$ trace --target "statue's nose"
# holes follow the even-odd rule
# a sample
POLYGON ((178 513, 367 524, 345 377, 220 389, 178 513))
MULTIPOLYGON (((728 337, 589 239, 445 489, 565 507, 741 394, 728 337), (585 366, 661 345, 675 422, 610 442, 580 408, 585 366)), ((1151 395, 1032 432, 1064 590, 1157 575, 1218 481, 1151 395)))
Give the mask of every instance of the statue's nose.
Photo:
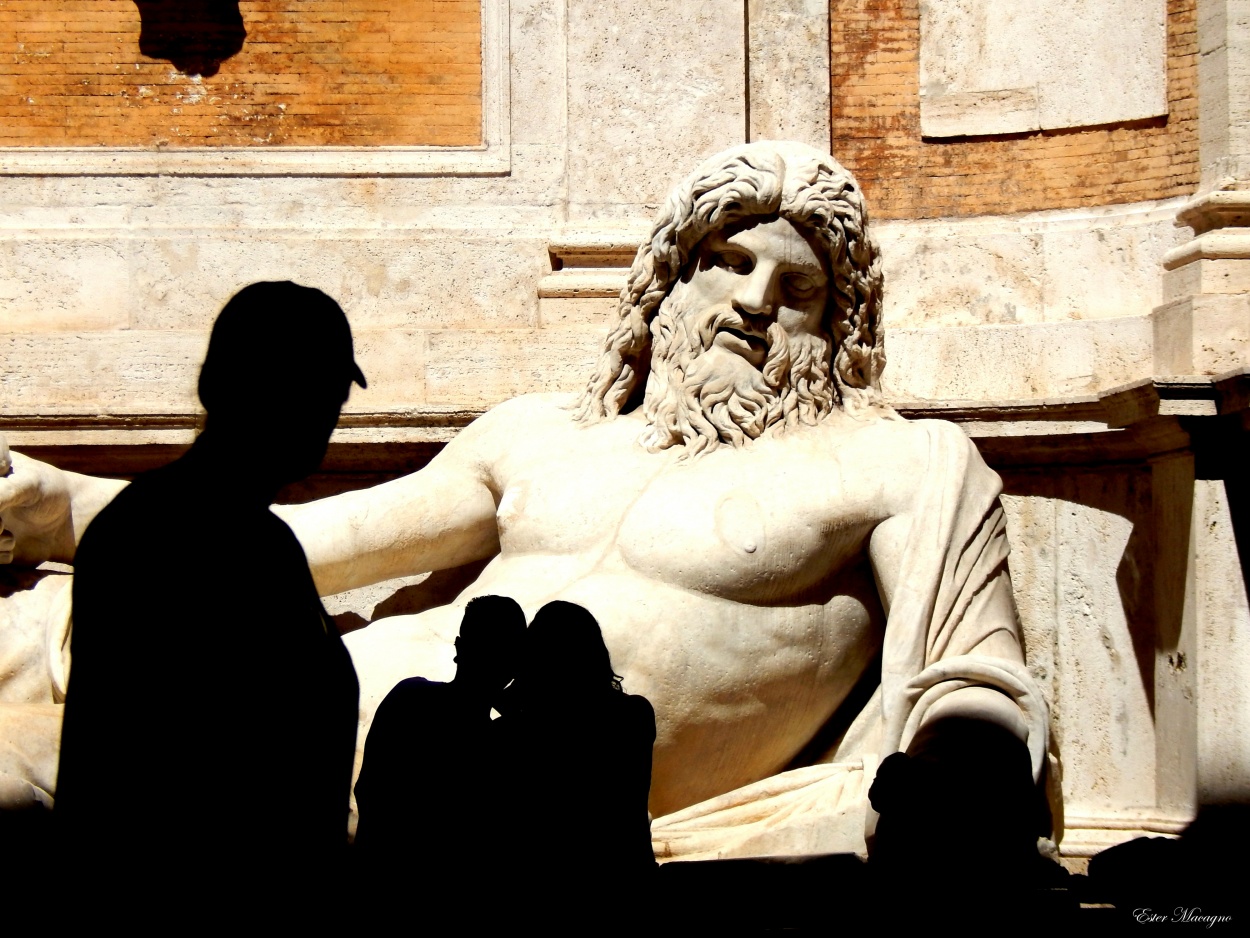
POLYGON ((735 291, 733 302, 735 307, 739 312, 752 316, 765 316, 772 315, 774 311, 774 288, 772 272, 765 265, 760 264, 740 280, 735 291))

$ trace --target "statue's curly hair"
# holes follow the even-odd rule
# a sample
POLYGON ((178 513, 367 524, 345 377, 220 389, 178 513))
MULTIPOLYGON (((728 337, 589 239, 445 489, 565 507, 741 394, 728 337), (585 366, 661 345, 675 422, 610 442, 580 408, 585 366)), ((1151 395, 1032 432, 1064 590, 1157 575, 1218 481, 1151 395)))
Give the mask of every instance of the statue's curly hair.
POLYGON ((592 421, 621 413, 639 389, 639 378, 649 372, 651 348, 650 323, 697 246, 708 233, 747 218, 778 215, 813 236, 824 249, 831 277, 825 326, 833 341, 833 381, 842 408, 852 413, 874 410, 891 411, 880 399, 878 384, 885 361, 880 327, 882 279, 879 251, 868 230, 868 216, 857 181, 831 156, 799 143, 763 141, 734 147, 711 157, 672 191, 647 240, 637 252, 619 302, 617 322, 611 327, 593 375, 575 408, 577 420, 592 421))

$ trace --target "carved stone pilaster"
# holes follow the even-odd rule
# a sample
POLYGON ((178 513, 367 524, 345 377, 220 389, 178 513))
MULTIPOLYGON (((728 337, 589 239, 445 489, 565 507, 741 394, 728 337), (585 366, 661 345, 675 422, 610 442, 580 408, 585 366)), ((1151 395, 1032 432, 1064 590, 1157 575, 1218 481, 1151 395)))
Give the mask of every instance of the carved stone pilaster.
POLYGON ((1194 238, 1169 252, 1164 259, 1163 290, 1165 302, 1154 310, 1155 373, 1161 375, 1219 374, 1250 364, 1250 190, 1220 190, 1199 195, 1178 213, 1177 223, 1194 229, 1194 238))

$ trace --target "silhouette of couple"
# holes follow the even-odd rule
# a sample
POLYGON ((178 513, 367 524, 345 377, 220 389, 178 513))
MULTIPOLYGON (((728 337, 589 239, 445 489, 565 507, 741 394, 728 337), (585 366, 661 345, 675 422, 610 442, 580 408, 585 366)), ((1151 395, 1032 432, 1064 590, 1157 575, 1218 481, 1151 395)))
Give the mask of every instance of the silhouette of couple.
MULTIPOLYGON (((281 282, 251 284, 230 299, 214 325, 198 388, 207 415, 203 430, 184 457, 138 478, 97 514, 76 548, 73 593, 72 672, 67 691, 54 818, 68 874, 82 890, 122 909, 199 906, 209 915, 230 903, 315 898, 344 862, 359 690, 352 662, 317 593, 302 547, 288 526, 268 509, 280 489, 318 468, 352 383, 365 387, 346 316, 322 291, 281 282)), ((400 683, 378 713, 360 786, 363 850, 400 868, 416 853, 450 871, 482 868, 482 857, 538 865, 552 851, 577 859, 580 869, 617 870, 652 865, 646 806, 655 718, 646 700, 621 694, 597 625, 587 611, 563 602, 547 605, 527 632, 520 607, 512 600, 485 596, 471 603, 457 644, 459 671, 448 686, 415 679, 400 683), (498 694, 518 674, 505 703, 498 694), (491 723, 492 704, 506 715, 491 723)))
POLYGON ((654 868, 647 804, 655 728, 654 712, 645 698, 623 693, 595 618, 579 605, 556 600, 541 607, 527 631, 522 608, 511 598, 482 595, 467 605, 456 645, 457 675, 446 685, 415 677, 399 683, 381 704, 370 730, 356 792, 359 815, 356 843, 363 869, 372 880, 392 886, 397 902, 411 892, 402 886, 419 878, 447 893, 478 889, 489 880, 496 898, 504 897, 507 910, 479 910, 479 914, 557 917, 571 889, 581 901, 617 893, 637 894, 654 868), (502 714, 492 721, 492 706, 502 714))

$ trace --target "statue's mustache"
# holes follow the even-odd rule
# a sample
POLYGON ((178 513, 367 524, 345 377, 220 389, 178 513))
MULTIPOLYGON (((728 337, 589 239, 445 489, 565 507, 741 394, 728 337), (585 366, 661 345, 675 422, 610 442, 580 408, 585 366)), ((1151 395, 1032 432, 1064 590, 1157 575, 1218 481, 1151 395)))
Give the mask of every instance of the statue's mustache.
POLYGON ((746 341, 761 344, 765 359, 761 367, 764 378, 770 388, 777 389, 785 379, 791 364, 788 336, 777 321, 741 313, 729 304, 716 304, 694 314, 689 337, 691 346, 699 352, 704 352, 711 348, 717 333, 723 329, 733 332, 746 341), (759 326, 767 322, 762 334, 759 326))
POLYGON ((699 347, 703 350, 710 349, 717 333, 723 329, 734 332, 749 341, 762 342, 766 353, 787 340, 784 331, 775 320, 769 321, 767 317, 744 314, 735 309, 729 304, 716 304, 699 312, 695 317, 694 333, 699 347))

